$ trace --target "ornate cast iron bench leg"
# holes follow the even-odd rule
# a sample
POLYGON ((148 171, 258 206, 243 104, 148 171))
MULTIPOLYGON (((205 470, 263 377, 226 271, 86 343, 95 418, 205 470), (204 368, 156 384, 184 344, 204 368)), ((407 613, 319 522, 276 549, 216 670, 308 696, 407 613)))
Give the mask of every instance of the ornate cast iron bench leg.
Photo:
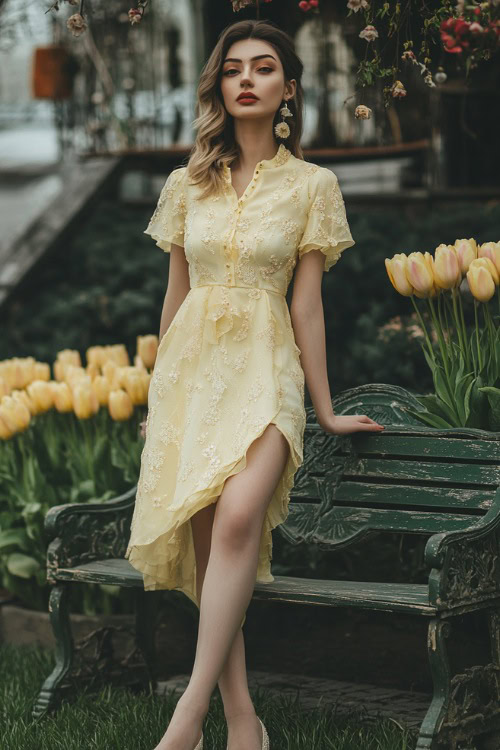
POLYGON ((57 701, 59 688, 71 667, 74 647, 70 623, 68 602, 69 590, 69 583, 58 582, 51 589, 49 604, 50 619, 56 643, 55 653, 56 663, 52 672, 43 684, 33 710, 33 718, 38 718, 54 707, 57 701))
POLYGON ((417 743, 416 750, 434 750, 438 747, 437 740, 437 735, 446 714, 450 696, 450 670, 446 639, 450 633, 451 626, 449 622, 441 619, 434 618, 429 622, 428 633, 428 654, 434 688, 433 699, 421 726, 417 743))

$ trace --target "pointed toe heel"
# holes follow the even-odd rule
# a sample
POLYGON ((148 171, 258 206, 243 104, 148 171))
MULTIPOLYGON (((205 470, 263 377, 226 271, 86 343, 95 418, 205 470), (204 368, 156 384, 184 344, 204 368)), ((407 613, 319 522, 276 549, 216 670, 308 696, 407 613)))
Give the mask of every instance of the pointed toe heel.
POLYGON ((200 739, 194 750, 203 750, 203 731, 200 738, 200 739))
POLYGON ((261 725, 262 733, 262 746, 261 750, 270 750, 270 746, 269 737, 266 728, 260 718, 259 717, 259 721, 261 725))

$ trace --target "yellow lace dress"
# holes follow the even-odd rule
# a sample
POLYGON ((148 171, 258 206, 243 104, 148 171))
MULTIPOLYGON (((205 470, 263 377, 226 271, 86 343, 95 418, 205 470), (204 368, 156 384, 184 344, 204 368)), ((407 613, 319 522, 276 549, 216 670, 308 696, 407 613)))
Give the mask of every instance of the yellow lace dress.
POLYGON ((257 582, 271 583, 272 529, 286 520, 294 475, 303 460, 303 436, 305 425, 304 378, 285 295, 298 258, 313 248, 324 252, 326 272, 337 262, 342 251, 353 244, 336 175, 327 168, 296 158, 282 143, 273 158, 259 162, 243 195, 238 199, 228 166, 224 169, 225 185, 223 194, 196 201, 199 187, 189 184, 186 166, 171 171, 146 231, 166 253, 173 243, 183 246, 188 263, 191 288, 160 342, 149 389, 146 431, 130 537, 126 555, 133 567, 142 572, 145 590, 172 589, 182 590, 199 608, 196 592, 196 565, 190 517, 219 498, 227 478, 245 469, 248 446, 272 423, 285 435, 290 447, 289 459, 268 508, 261 535, 257 582))

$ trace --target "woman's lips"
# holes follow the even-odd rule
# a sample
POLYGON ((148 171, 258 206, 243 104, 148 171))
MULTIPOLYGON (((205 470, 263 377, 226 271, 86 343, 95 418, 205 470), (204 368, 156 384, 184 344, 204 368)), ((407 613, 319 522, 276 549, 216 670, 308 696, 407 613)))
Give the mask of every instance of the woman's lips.
POLYGON ((258 101, 258 99, 254 97, 242 97, 236 100, 239 103, 245 104, 252 103, 258 101))

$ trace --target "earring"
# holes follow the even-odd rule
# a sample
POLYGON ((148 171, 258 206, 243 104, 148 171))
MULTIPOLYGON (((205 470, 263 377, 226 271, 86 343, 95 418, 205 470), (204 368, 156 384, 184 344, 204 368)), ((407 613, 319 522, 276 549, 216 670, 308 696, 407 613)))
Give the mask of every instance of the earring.
MULTIPOLYGON (((277 123, 274 129, 274 131, 277 137, 285 139, 290 135, 290 129, 288 125, 284 119, 277 123)), ((284 100, 284 107, 280 108, 280 113, 283 118, 293 117, 293 114, 287 105, 286 100, 284 100)))

